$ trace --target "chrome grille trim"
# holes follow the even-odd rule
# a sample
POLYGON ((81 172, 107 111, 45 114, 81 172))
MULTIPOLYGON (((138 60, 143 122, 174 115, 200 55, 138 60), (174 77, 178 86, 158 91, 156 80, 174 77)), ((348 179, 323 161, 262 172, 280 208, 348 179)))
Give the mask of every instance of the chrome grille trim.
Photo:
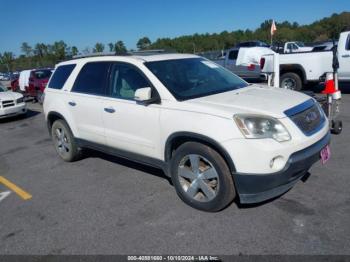
POLYGON ((314 100, 310 98, 310 99, 304 102, 303 103, 289 109, 285 111, 284 112, 285 115, 289 117, 290 117, 299 113, 311 107, 315 104, 315 102, 314 100))
POLYGON ((1 102, 3 103, 2 104, 3 108, 12 107, 10 106, 15 106, 15 101, 13 100, 5 100, 1 102))
POLYGON ((325 116, 322 110, 318 104, 312 99, 311 99, 297 106, 287 110, 284 112, 298 127, 306 136, 310 136, 322 129, 326 120, 325 116))

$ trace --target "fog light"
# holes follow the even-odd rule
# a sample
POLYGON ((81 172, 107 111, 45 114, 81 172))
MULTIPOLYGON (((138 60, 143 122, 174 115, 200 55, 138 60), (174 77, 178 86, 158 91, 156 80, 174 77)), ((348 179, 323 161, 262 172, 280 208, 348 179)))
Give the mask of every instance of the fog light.
POLYGON ((284 166, 285 164, 284 157, 282 156, 277 156, 273 158, 270 162, 270 168, 277 170, 281 170, 284 166))

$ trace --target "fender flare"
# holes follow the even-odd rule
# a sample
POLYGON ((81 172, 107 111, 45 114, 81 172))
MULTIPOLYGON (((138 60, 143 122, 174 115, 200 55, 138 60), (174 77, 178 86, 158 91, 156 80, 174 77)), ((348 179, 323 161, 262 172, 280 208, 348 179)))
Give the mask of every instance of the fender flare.
POLYGON ((232 174, 236 173, 236 169, 232 159, 228 153, 218 142, 211 138, 206 136, 191 132, 177 132, 172 134, 167 138, 164 151, 164 158, 167 163, 170 161, 172 152, 172 148, 173 142, 177 140, 178 139, 182 139, 186 142, 190 141, 194 142, 198 142, 209 146, 215 150, 223 157, 229 168, 232 174))
POLYGON ((55 119, 61 119, 67 123, 68 127, 72 133, 74 137, 74 134, 69 124, 69 123, 63 115, 55 111, 52 111, 47 114, 47 127, 50 135, 51 137, 51 130, 53 121, 51 124, 50 118, 55 117, 55 119))
MULTIPOLYGON (((302 75, 301 76, 302 83, 305 84, 307 83, 307 78, 305 70, 302 65, 298 64, 284 64, 280 65, 280 72, 284 71, 286 73, 291 72, 292 74, 296 70, 300 71, 302 75)), ((282 73, 279 74, 282 76, 282 73)))

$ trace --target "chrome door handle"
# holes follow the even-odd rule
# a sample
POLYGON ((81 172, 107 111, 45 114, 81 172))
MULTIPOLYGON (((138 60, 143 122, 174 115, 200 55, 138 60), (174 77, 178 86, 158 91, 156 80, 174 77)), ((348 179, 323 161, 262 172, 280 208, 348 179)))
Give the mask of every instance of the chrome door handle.
POLYGON ((73 101, 71 101, 67 103, 71 106, 76 106, 76 103, 73 101))
POLYGON ((349 54, 345 55, 342 55, 343 58, 349 58, 350 56, 349 54))
POLYGON ((115 109, 111 107, 107 107, 109 108, 104 108, 104 111, 108 113, 114 113, 115 111, 115 109))

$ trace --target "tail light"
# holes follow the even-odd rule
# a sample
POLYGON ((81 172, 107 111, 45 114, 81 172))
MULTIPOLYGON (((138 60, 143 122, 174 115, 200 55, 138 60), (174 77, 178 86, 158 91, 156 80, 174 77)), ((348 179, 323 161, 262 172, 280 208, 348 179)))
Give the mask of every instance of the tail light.
POLYGON ((253 71, 255 70, 255 65, 254 64, 250 64, 247 68, 248 70, 253 71))
POLYGON ((263 69, 265 64, 265 58, 261 58, 260 61, 260 68, 263 69))

